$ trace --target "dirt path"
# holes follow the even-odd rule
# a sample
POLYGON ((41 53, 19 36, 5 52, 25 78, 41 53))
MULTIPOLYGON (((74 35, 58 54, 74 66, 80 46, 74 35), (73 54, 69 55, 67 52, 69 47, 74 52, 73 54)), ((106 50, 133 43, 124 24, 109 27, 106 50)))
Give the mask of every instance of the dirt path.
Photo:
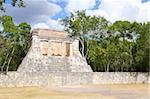
POLYGON ((81 86, 77 86, 71 87, 73 86, 67 87, 63 87, 59 88, 53 87, 49 88, 45 89, 47 88, 30 87, 26 87, 8 88, 0 88, 0 99, 150 99, 150 85, 146 84, 148 85, 144 84, 146 85, 95 85, 81 86))

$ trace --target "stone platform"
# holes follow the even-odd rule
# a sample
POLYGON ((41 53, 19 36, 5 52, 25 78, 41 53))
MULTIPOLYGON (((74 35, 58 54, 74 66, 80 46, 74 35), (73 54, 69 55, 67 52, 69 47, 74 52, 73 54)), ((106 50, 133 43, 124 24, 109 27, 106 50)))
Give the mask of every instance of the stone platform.
POLYGON ((32 44, 30 49, 28 53, 22 62, 18 69, 19 72, 46 72, 44 71, 51 72, 92 72, 92 71, 91 67, 87 64, 86 59, 80 54, 79 47, 79 41, 75 39, 70 38, 66 32, 50 30, 42 29, 37 29, 32 31, 32 44))

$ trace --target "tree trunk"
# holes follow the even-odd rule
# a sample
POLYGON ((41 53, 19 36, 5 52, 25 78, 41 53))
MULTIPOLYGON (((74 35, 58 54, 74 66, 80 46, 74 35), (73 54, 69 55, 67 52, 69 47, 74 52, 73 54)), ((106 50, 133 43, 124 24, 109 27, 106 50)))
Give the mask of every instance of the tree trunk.
MULTIPOLYGON (((132 58, 133 60, 132 55, 132 46, 130 46, 130 68, 132 65, 132 58)), ((127 68, 128 70, 129 72, 129 67, 127 68)))
POLYGON ((1 68, 1 72, 3 73, 6 62, 7 64, 7 59, 9 55, 9 53, 7 53, 5 60, 2 67, 1 68))
POLYGON ((108 61, 107 67, 105 68, 107 68, 106 71, 107 72, 109 72, 109 65, 110 65, 108 61))
POLYGON ((13 56, 13 54, 15 50, 15 49, 14 47, 11 53, 11 57, 9 59, 6 69, 6 74, 7 74, 9 67, 10 64, 13 56))
POLYGON ((87 40, 87 47, 85 55, 85 59, 86 58, 88 57, 89 47, 88 49, 89 46, 89 42, 87 40))
POLYGON ((83 57, 85 56, 84 53, 84 40, 83 42, 80 38, 79 40, 81 44, 82 49, 81 47, 81 53, 83 57))
POLYGON ((125 71, 124 70, 124 59, 123 61, 123 65, 121 67, 121 72, 125 71))

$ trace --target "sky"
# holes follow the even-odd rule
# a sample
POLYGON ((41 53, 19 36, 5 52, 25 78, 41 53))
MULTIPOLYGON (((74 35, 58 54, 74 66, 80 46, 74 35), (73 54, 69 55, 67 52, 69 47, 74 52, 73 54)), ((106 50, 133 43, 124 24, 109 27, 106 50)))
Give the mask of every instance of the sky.
POLYGON ((150 0, 25 0, 25 3, 26 7, 24 8, 13 7, 10 5, 10 1, 12 0, 6 0, 7 3, 5 5, 6 9, 6 13, 4 14, 11 15, 14 19, 15 23, 18 24, 22 22, 26 22, 32 25, 32 28, 47 28, 57 30, 63 30, 64 28, 59 22, 62 18, 66 18, 65 17, 70 15, 70 12, 74 12, 78 10, 85 10, 86 8, 86 14, 89 15, 93 16, 94 15, 98 16, 102 16, 106 18, 109 21, 113 23, 114 22, 117 20, 127 20, 132 22, 134 21, 141 22, 145 22, 150 21, 150 0))

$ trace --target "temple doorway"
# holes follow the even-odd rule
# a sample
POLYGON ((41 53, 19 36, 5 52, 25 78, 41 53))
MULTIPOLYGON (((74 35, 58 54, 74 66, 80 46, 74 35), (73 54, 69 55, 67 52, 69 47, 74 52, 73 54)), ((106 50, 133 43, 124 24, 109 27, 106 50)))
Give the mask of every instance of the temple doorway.
POLYGON ((66 43, 66 56, 69 57, 70 55, 70 43, 66 43))
POLYGON ((60 42, 53 42, 51 48, 52 46, 52 56, 62 56, 62 43, 60 42))

